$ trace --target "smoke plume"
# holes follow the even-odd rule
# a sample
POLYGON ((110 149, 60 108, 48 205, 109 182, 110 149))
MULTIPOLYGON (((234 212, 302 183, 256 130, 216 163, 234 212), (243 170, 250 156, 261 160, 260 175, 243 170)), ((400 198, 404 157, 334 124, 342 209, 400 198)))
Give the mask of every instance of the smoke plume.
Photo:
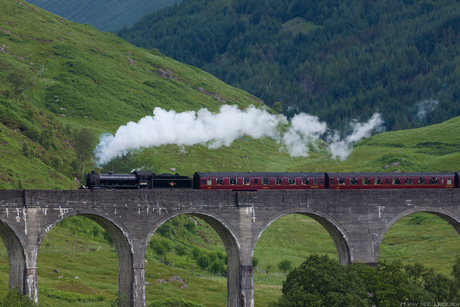
POLYGON ((265 110, 251 106, 242 111, 235 106, 223 105, 218 113, 212 113, 206 109, 202 109, 197 112, 193 111, 178 113, 174 111, 167 111, 158 107, 154 109, 153 116, 146 116, 136 123, 131 122, 120 127, 115 135, 107 134, 101 135, 100 140, 95 152, 99 165, 105 164, 115 157, 124 155, 133 150, 150 147, 171 144, 189 146, 202 143, 210 148, 217 148, 221 146, 228 146, 237 138, 243 135, 247 135, 255 139, 263 137, 269 137, 278 140, 288 151, 292 157, 308 157, 308 144, 313 143, 321 137, 327 138, 330 142, 330 150, 334 158, 346 159, 351 151, 351 144, 365 137, 369 137, 371 131, 383 123, 379 114, 375 114, 367 123, 361 124, 356 122, 352 123, 353 133, 341 141, 336 132, 328 130, 326 123, 320 121, 316 116, 300 113, 292 118, 290 128, 283 136, 279 133, 278 125, 288 123, 285 116, 271 114, 265 110))
POLYGON ((355 121, 350 124, 352 129, 352 133, 341 140, 337 132, 333 132, 328 138, 329 145, 331 153, 333 158, 339 158, 340 160, 344 160, 348 157, 352 150, 352 144, 370 136, 372 131, 382 131, 384 122, 379 113, 375 113, 366 123, 362 124, 355 121))
POLYGON ((427 99, 422 101, 417 104, 418 110, 416 117, 417 115, 417 117, 420 121, 424 119, 426 115, 434 110, 439 102, 439 101, 431 99, 427 99))

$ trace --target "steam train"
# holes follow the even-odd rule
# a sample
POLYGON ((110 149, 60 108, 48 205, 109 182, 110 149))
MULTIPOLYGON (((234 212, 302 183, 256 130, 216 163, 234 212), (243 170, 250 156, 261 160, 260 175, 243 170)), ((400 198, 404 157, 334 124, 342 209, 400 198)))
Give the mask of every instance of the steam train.
POLYGON ((112 172, 100 174, 93 172, 86 175, 86 188, 91 189, 203 189, 207 190, 220 189, 226 189, 238 191, 253 191, 267 189, 348 189, 436 189, 459 188, 459 180, 460 172, 420 172, 398 173, 359 173, 347 172, 335 173, 283 172, 195 172, 193 178, 177 174, 155 174, 149 171, 134 171, 129 174, 116 174, 112 172))

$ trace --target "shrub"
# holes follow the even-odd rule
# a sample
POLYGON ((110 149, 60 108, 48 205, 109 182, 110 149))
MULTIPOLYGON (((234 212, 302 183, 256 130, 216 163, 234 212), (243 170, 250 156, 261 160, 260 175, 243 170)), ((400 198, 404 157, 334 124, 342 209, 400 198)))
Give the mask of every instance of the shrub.
POLYGON ((20 291, 16 288, 12 288, 8 293, 5 298, 1 301, 0 302, 0 307, 30 307, 37 306, 37 305, 33 300, 33 299, 28 296, 22 295, 20 291))
POLYGON ((197 263, 200 268, 204 269, 208 267, 210 263, 210 261, 209 257, 205 254, 201 254, 196 260, 197 263))
POLYGON ((195 228, 196 226, 196 224, 192 221, 191 221, 187 223, 186 222, 185 226, 187 230, 193 234, 197 233, 196 232, 195 228))
POLYGON ((223 262, 220 260, 216 260, 212 262, 210 266, 210 269, 212 273, 221 274, 225 274, 225 268, 223 262))
MULTIPOLYGON (((57 290, 53 288, 44 286, 40 287, 38 287, 38 292, 48 297, 66 301, 71 303, 80 302, 92 302, 103 301, 104 297, 101 295, 84 295, 77 293, 68 292, 57 290)), ((16 306, 14 305, 9 305, 12 306, 16 306)))
POLYGON ((187 253, 184 246, 182 245, 176 245, 175 247, 176 253, 177 255, 182 256, 186 255, 187 253))
POLYGON ((150 307, 204 307, 204 305, 195 303, 193 302, 177 298, 173 298, 175 299, 168 299, 156 301, 147 306, 150 307))

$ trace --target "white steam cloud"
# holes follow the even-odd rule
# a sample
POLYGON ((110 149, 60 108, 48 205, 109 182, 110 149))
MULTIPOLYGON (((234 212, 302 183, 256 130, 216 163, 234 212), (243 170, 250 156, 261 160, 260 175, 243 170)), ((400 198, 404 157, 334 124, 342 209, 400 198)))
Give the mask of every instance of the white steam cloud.
POLYGON ((314 116, 305 113, 301 113, 294 116, 291 120, 291 126, 289 130, 285 133, 282 139, 283 144, 285 145, 290 153, 291 157, 307 157, 309 149, 308 148, 308 144, 311 144, 321 136, 326 133, 327 129, 326 123, 320 122, 318 117, 314 116))
POLYGON ((278 125, 288 123, 286 116, 269 114, 266 110, 250 106, 245 110, 241 110, 234 106, 223 105, 218 113, 212 113, 206 109, 202 109, 197 112, 189 111, 180 113, 164 110, 158 107, 154 109, 153 116, 146 116, 137 123, 131 122, 119 128, 115 135, 107 134, 101 135, 100 140, 95 152, 98 163, 102 165, 115 158, 137 149, 170 144, 189 146, 197 144, 204 144, 211 148, 217 148, 221 146, 228 146, 237 138, 243 135, 247 135, 253 138, 270 137, 280 141, 287 149, 292 157, 308 157, 308 145, 325 135, 330 143, 329 147, 334 158, 345 159, 350 154, 352 144, 357 141, 370 135, 371 131, 381 126, 383 122, 379 114, 375 114, 367 123, 361 124, 356 122, 352 123, 353 133, 342 140, 338 137, 338 133, 329 131, 326 124, 316 117, 303 113, 297 115, 292 118, 290 128, 284 135, 280 135, 278 125))
POLYGON ((333 158, 338 158, 341 160, 345 160, 351 152, 352 148, 352 144, 364 138, 368 138, 373 130, 382 131, 384 122, 379 113, 375 113, 367 122, 363 124, 355 121, 351 123, 352 133, 341 140, 337 132, 334 132, 328 139, 330 149, 333 158))
POLYGON ((439 102, 439 101, 431 99, 427 99, 422 101, 417 104, 418 110, 417 115, 416 115, 419 120, 423 120, 427 114, 431 112, 435 109, 439 102))

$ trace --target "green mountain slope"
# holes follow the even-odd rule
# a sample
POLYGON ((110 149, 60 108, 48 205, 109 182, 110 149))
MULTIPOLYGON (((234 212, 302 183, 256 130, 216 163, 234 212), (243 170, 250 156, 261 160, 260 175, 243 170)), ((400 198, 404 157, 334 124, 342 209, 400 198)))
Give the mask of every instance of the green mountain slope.
POLYGON ((75 142, 82 127, 87 127, 96 133, 112 131, 120 125, 150 115, 155 107, 180 111, 207 108, 212 111, 218 110, 223 99, 228 104, 244 108, 251 104, 264 105, 261 101, 242 91, 233 88, 197 68, 179 63, 155 51, 146 51, 125 42, 113 34, 98 32, 95 28, 68 21, 24 2, 9 0, 0 2, 0 20, 0 107, 2 151, 0 188, 66 188, 77 187, 73 177, 81 177, 82 168, 74 166, 78 162, 75 142))
POLYGON ((87 0, 72 0, 68 1, 48 0, 31 0, 30 3, 69 20, 81 23, 87 23, 101 31, 110 32, 116 31, 125 25, 130 26, 137 21, 144 15, 166 6, 173 5, 182 1, 180 0, 176 1, 168 0, 144 1, 138 0, 124 0, 120 1, 112 0, 95 1, 87 0))
POLYGON ((121 37, 145 49, 157 48, 163 53, 180 61, 202 68, 229 84, 247 91, 261 98, 270 106, 279 101, 288 116, 301 111, 316 115, 333 127, 345 130, 348 122, 355 118, 368 119, 375 111, 382 113, 387 131, 412 128, 438 123, 460 115, 460 96, 458 58, 460 54, 460 8, 455 0, 431 1, 406 1, 390 0, 378 1, 268 0, 261 3, 256 0, 190 0, 173 7, 164 8, 145 16, 130 28, 124 28, 116 33, 121 37))

